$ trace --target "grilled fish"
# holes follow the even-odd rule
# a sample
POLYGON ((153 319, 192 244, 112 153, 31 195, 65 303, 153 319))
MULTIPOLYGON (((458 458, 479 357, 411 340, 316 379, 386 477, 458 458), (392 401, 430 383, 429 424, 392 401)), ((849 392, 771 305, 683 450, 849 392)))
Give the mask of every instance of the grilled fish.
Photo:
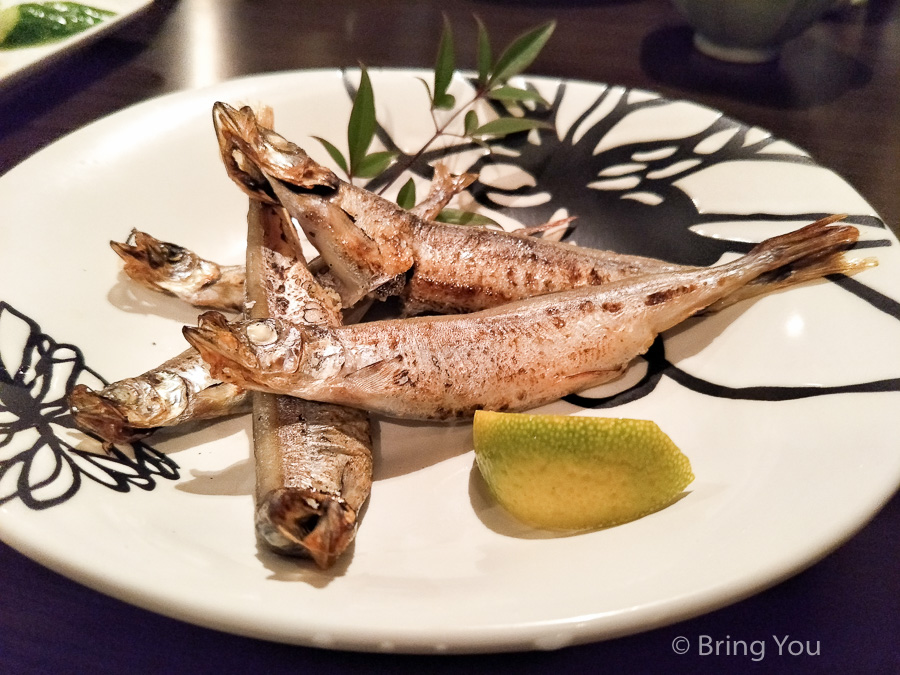
POLYGON ((111 241, 110 246, 124 260, 124 271, 133 280, 150 289, 164 292, 177 297, 192 305, 240 313, 244 298, 245 269, 243 265, 224 266, 202 258, 192 251, 176 244, 162 241, 133 228, 129 237, 124 243, 111 241))
MULTIPOLYGON (((479 311, 512 301, 584 286, 599 285, 637 276, 699 269, 641 256, 625 255, 531 236, 526 232, 506 232, 494 229, 433 222, 405 210, 375 194, 344 181, 309 157, 301 148, 258 122, 249 108, 237 110, 221 102, 214 105, 214 120, 221 152, 231 178, 248 193, 272 203, 281 203, 302 229, 331 270, 346 305, 378 289, 379 296, 399 295, 405 317, 427 312, 446 314, 479 311)), ((821 267, 788 265, 753 282, 710 309, 721 309, 724 305, 831 273, 827 260, 821 267)))
POLYGON ((242 387, 216 379, 210 373, 208 367, 195 349, 191 348, 159 366, 138 376, 117 381, 96 392, 83 384, 75 385, 68 396, 69 408, 76 426, 95 435, 108 444, 127 443, 143 438, 160 428, 178 425, 189 421, 206 420, 250 411, 250 394, 242 387))
MULTIPOLYGON (((184 327, 185 338, 198 349, 217 377, 250 388, 368 409, 389 416, 422 419, 453 419, 472 415, 476 409, 519 410, 531 408, 617 377, 635 356, 645 353, 657 335, 745 286, 753 279, 790 264, 801 267, 805 259, 817 266, 822 258, 836 255, 859 237, 856 228, 818 222, 797 231, 765 241, 740 259, 710 268, 647 275, 533 298, 463 316, 435 316, 373 322, 337 328, 309 328, 271 319, 229 325, 225 316, 214 311, 203 314, 197 327, 184 327)), ((867 263, 845 262, 848 273, 867 263)))
MULTIPOLYGON (((329 568, 353 540, 356 532, 359 510, 369 495, 372 479, 372 444, 369 415, 361 410, 254 391, 253 398, 253 432, 256 475, 256 529, 259 539, 278 553, 311 557, 320 568, 329 568)), ((340 299, 332 292, 318 285, 306 266, 292 228, 285 227, 281 209, 251 199, 248 216, 247 285, 247 315, 251 317, 278 317, 314 327, 336 327, 340 325, 340 299)))

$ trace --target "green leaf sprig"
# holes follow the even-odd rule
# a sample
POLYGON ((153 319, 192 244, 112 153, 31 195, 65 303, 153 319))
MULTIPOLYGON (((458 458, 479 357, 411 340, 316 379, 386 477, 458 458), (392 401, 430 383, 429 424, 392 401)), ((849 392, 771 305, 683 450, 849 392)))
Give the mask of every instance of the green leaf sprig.
MULTIPOLYGON (((555 21, 545 23, 519 36, 503 50, 494 62, 488 32, 483 22, 477 16, 477 39, 476 52, 477 74, 475 92, 468 101, 456 108, 456 98, 448 92, 456 69, 454 38, 451 24, 445 15, 434 68, 433 85, 422 79, 429 97, 435 132, 416 153, 405 157, 396 175, 413 165, 439 138, 448 134, 448 128, 463 114, 463 138, 479 144, 514 133, 551 126, 542 121, 511 115, 501 116, 482 123, 475 108, 479 101, 489 99, 508 104, 531 102, 548 105, 538 92, 511 86, 507 82, 528 68, 538 56, 555 29, 555 21), (439 123, 434 113, 438 110, 453 111, 443 123, 439 123)), ((446 208, 438 218, 444 222, 476 224, 492 224, 491 219, 446 208)), ((410 179, 398 193, 397 201, 402 208, 411 208, 415 203, 415 186, 410 179)), ((389 183, 381 188, 382 193, 389 187, 389 183)))
POLYGON ((384 172, 397 156, 397 152, 387 151, 368 152, 375 135, 377 122, 373 87, 366 68, 362 66, 360 82, 353 103, 347 129, 348 158, 333 144, 322 137, 315 137, 323 146, 352 183, 353 177, 366 178, 373 178, 384 172))
MULTIPOLYGON (((536 27, 514 39, 494 62, 488 32, 483 22, 476 17, 477 31, 476 61, 477 65, 476 89, 471 99, 457 108, 444 123, 440 124, 435 120, 435 134, 409 162, 411 164, 440 137, 446 134, 449 127, 460 115, 464 115, 463 136, 471 140, 482 141, 487 138, 496 138, 519 132, 548 126, 545 122, 511 115, 501 117, 482 123, 474 107, 481 99, 490 99, 508 104, 520 104, 526 102, 546 103, 538 92, 508 85, 509 80, 520 74, 531 65, 540 53, 555 29, 555 22, 551 21, 536 27)), ((455 70, 454 39, 451 25, 445 17, 434 69, 434 90, 428 87, 432 110, 453 110, 456 100, 448 91, 455 70)))
MULTIPOLYGON (((404 156, 400 165, 394 167, 397 176, 414 164, 439 138, 449 135, 448 128, 463 115, 463 138, 479 144, 511 134, 550 126, 545 122, 509 114, 482 121, 475 108, 478 102, 487 99, 510 105, 529 103, 547 104, 538 92, 509 85, 509 80, 524 72, 536 59, 556 28, 554 20, 540 25, 514 39, 495 60, 487 28, 477 16, 476 62, 477 72, 475 91, 469 100, 460 105, 449 91, 456 68, 455 42, 451 24, 445 15, 431 83, 422 80, 428 94, 435 132, 414 154, 404 156), (439 122, 435 113, 439 111, 451 111, 443 122, 439 122)), ((369 152, 377 124, 372 86, 366 69, 362 66, 360 83, 354 99, 347 131, 347 158, 334 144, 320 137, 315 137, 349 178, 375 178, 393 164, 398 156, 398 152, 386 151, 369 152)), ((415 187, 411 179, 400 190, 397 200, 400 207, 411 208, 415 203, 415 187)), ((480 218, 446 209, 442 216, 448 222, 480 223, 480 218)), ((389 183, 382 187, 382 193, 389 187, 389 183)))

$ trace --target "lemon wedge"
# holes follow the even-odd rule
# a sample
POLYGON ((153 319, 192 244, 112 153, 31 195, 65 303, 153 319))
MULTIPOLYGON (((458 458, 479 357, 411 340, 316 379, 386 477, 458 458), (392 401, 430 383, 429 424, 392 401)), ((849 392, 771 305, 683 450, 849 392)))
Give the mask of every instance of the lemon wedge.
POLYGON ((670 505, 694 479, 689 460, 654 422, 645 420, 555 415, 539 415, 477 411, 474 420, 474 446, 477 465, 495 499, 514 517, 537 528, 566 531, 606 528, 634 520, 670 505))

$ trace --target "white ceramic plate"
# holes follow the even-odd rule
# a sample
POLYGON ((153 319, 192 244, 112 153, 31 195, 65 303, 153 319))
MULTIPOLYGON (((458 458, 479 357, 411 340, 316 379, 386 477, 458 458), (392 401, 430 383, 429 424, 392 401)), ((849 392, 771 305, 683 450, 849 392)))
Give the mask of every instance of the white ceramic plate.
MULTIPOLYGON (((96 2, 86 0, 83 4, 102 9, 113 11, 116 15, 83 32, 59 41, 33 47, 0 50, 0 85, 10 82, 38 69, 45 67, 67 53, 86 44, 107 32, 118 28, 151 4, 152 0, 100 0, 96 2)), ((0 7, 4 8, 21 3, 17 1, 1 2, 0 7)))
MULTIPOLYGON (((674 258, 717 257, 828 212, 848 212, 880 264, 846 284, 819 282, 738 306, 672 331, 647 363, 640 360, 613 389, 638 385, 597 411, 560 401, 547 410, 655 419, 690 458, 697 476, 685 497, 663 511, 626 525, 576 536, 554 536, 512 523, 487 497, 473 464, 469 426, 380 423, 373 490, 355 545, 335 569, 325 572, 260 551, 253 536, 251 453, 245 417, 153 439, 163 457, 139 450, 137 465, 117 460, 90 464, 70 446, 87 448, 89 440, 64 428, 66 418, 58 404, 69 372, 91 381, 67 343, 80 348, 84 365, 110 381, 145 371, 185 348, 179 327, 195 321, 196 311, 128 283, 107 243, 135 227, 228 264, 243 260, 246 202, 221 169, 209 116, 214 100, 274 105, 277 127, 324 162, 328 157, 309 135, 323 136, 342 146, 350 104, 341 72, 323 71, 263 75, 149 101, 84 128, 45 149, 0 179, 3 219, 0 276, 0 425, 0 538, 43 564, 93 588, 169 616, 249 636, 333 648, 420 652, 552 648, 638 632, 699 614, 746 597, 806 567, 852 536, 896 490, 900 476, 895 417, 900 401, 900 259, 896 240, 852 187, 792 146, 700 106, 603 85, 530 78, 550 101, 558 97, 555 133, 531 137, 496 165, 482 168, 483 192, 510 209, 487 209, 506 225, 541 221, 561 208, 579 216, 575 239, 612 236, 623 246, 651 251, 662 245, 674 258), (547 168, 528 177, 514 166, 517 156, 547 168), (516 197, 503 191, 526 186, 516 197)), ((403 149, 413 151, 431 131, 419 72, 372 72, 380 120, 403 149)), ((459 172, 478 157, 465 152, 447 160, 459 172)), ((468 87, 454 83, 460 101, 468 87)))

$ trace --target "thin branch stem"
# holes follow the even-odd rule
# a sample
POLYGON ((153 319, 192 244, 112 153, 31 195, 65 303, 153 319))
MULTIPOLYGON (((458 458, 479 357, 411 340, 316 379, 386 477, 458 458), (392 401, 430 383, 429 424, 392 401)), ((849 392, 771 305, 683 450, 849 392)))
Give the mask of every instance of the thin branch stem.
POLYGON ((464 112, 471 108, 488 93, 488 89, 481 87, 476 90, 474 95, 470 101, 458 107, 442 125, 438 125, 435 115, 435 109, 431 107, 431 113, 435 126, 435 131, 432 137, 425 142, 415 154, 406 156, 398 164, 399 168, 394 179, 380 188, 377 194, 381 195, 401 176, 403 172, 415 164, 424 154, 441 136, 448 135, 446 129, 464 112))

